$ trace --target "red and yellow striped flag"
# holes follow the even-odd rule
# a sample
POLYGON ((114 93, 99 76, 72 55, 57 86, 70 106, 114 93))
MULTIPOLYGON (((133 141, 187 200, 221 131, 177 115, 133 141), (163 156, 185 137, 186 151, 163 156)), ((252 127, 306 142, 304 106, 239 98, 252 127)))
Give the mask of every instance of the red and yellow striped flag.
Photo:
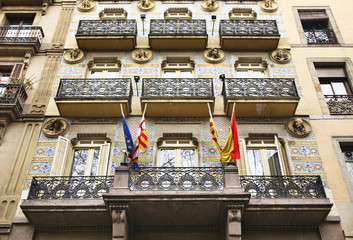
POLYGON ((138 130, 137 138, 135 147, 133 151, 129 156, 131 160, 131 163, 137 163, 139 154, 143 151, 148 147, 148 139, 147 135, 145 122, 144 115, 143 115, 139 125, 138 130))

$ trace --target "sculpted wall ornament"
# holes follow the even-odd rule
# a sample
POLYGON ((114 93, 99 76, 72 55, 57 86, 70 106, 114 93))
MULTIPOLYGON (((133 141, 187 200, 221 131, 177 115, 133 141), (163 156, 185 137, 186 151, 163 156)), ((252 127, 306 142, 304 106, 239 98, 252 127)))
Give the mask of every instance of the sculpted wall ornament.
POLYGON ((84 52, 81 50, 77 48, 73 48, 75 49, 71 49, 65 52, 64 56, 64 60, 65 62, 70 64, 79 63, 83 61, 84 59, 84 52))
POLYGON ((137 7, 142 11, 148 11, 154 8, 155 6, 155 2, 152 0, 141 0, 137 3, 137 7))
POLYGON ((78 3, 77 7, 80 12, 88 12, 94 10, 96 6, 96 3, 92 0, 83 0, 78 3))
POLYGON ((286 129, 290 135, 295 136, 293 137, 303 138, 309 135, 311 131, 311 127, 310 123, 306 120, 302 118, 296 118, 289 120, 286 125, 286 129))
POLYGON ((131 55, 131 60, 136 63, 145 63, 150 62, 153 58, 153 54, 151 50, 147 49, 137 49, 133 51, 131 55))
POLYGON ((55 138, 61 135, 63 135, 68 131, 69 125, 67 121, 63 119, 55 118, 53 119, 51 119, 44 123, 43 128, 43 134, 47 137, 51 138, 55 138))
POLYGON ((264 0, 260 3, 260 7, 263 11, 268 12, 275 12, 278 8, 278 4, 273 0, 264 0))
POLYGON ((209 63, 219 63, 224 61, 225 57, 224 51, 220 50, 222 49, 215 48, 211 48, 213 49, 209 49, 205 50, 204 54, 203 55, 204 60, 209 63))
POLYGON ((0 144, 1 142, 2 141, 5 134, 5 133, 7 126, 7 122, 5 121, 0 121, 0 144))
POLYGON ((219 7, 219 3, 215 0, 205 0, 201 3, 201 7, 204 11, 211 12, 212 12, 218 9, 219 7))
POLYGON ((271 60, 278 63, 283 64, 287 63, 291 61, 291 55, 289 51, 285 49, 277 49, 273 51, 272 51, 270 55, 271 60))

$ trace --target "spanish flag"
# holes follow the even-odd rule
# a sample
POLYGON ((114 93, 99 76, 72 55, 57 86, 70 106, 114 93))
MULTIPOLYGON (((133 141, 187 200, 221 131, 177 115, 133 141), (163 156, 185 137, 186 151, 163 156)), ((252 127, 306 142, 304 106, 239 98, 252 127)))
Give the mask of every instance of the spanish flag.
POLYGON ((232 159, 240 159, 239 141, 238 138, 237 129, 236 125, 235 114, 233 114, 231 126, 227 141, 223 149, 220 146, 217 139, 217 131, 215 126, 213 120, 211 113, 210 114, 210 129, 212 136, 213 140, 215 141, 216 145, 221 157, 221 163, 227 163, 232 159))

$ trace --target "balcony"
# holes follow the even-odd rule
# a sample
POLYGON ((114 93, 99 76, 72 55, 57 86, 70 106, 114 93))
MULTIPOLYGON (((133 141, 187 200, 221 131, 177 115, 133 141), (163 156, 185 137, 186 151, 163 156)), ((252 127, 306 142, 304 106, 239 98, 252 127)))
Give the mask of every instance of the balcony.
POLYGON ((334 30, 328 29, 304 29, 304 33, 306 37, 308 44, 338 44, 338 41, 334 32, 334 30))
POLYGON ((220 33, 221 48, 225 50, 240 51, 270 51, 276 49, 278 45, 280 37, 276 22, 275 20, 221 20, 220 24, 219 35, 220 33))
POLYGON ((9 121, 18 119, 22 113, 25 101, 27 99, 27 95, 24 86, 21 84, 0 84, 0 115, 5 116, 9 121))
POLYGON ((167 19, 169 20, 161 19, 151 20, 150 25, 149 42, 152 49, 157 50, 202 50, 206 49, 208 38, 206 23, 206 20, 175 19, 167 19))
POLYGON ((75 36, 79 48, 85 50, 131 50, 135 49, 136 44, 136 40, 137 30, 136 20, 80 20, 77 32, 75 36))
POLYGON ((335 115, 349 115, 353 114, 353 95, 324 95, 325 99, 326 99, 330 114, 335 115))
POLYGON ((287 226, 294 225, 317 225, 321 223, 325 220, 333 205, 326 196, 325 191, 320 176, 241 176, 241 185, 247 192, 251 193, 251 199, 247 208, 244 213, 243 224, 252 226, 261 225, 259 226, 283 225, 287 226))
POLYGON ((133 93, 131 79, 127 78, 119 78, 115 79, 61 79, 55 99, 59 111, 62 116, 81 117, 121 117, 121 110, 120 105, 122 105, 125 115, 128 115, 131 111, 131 98, 133 93))
POLYGON ((0 27, 0 55, 6 56, 10 55, 19 56, 23 57, 28 52, 33 55, 38 52, 41 46, 42 40, 44 38, 44 34, 42 28, 38 26, 10 26, 6 27, 0 27))
POLYGON ((113 176, 72 176, 70 177, 34 177, 29 191, 28 200, 25 200, 21 206, 24 213, 31 222, 37 226, 48 226, 52 225, 59 226, 83 226, 88 225, 107 226, 111 226, 111 217, 105 206, 103 199, 101 194, 109 192, 109 188, 113 185, 113 176))
POLYGON ((1 0, 1 5, 4 6, 23 6, 42 6, 44 4, 50 4, 54 1, 52 0, 1 0))
POLYGON ((214 105, 213 82, 212 78, 147 78, 143 80, 141 102, 144 108, 147 103, 146 116, 166 116, 170 117, 189 116, 209 116, 207 104, 208 102, 213 110, 214 105))
POLYGON ((223 93, 225 100, 225 111, 229 116, 232 112, 233 104, 235 104, 235 115, 239 117, 276 117, 293 116, 299 103, 299 99, 294 79, 254 78, 250 79, 238 78, 224 80, 223 93))

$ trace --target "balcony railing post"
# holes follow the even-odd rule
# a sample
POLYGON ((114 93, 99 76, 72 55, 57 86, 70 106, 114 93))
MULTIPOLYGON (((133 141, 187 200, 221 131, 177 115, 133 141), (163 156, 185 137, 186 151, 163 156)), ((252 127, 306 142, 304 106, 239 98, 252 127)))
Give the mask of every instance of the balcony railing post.
POLYGON ((239 188, 240 186, 240 180, 239 176, 238 167, 234 165, 229 165, 224 168, 225 182, 225 188, 239 188))
POLYGON ((116 188, 128 188, 129 186, 129 167, 124 165, 120 165, 120 166, 116 168, 115 173, 113 187, 116 188))

